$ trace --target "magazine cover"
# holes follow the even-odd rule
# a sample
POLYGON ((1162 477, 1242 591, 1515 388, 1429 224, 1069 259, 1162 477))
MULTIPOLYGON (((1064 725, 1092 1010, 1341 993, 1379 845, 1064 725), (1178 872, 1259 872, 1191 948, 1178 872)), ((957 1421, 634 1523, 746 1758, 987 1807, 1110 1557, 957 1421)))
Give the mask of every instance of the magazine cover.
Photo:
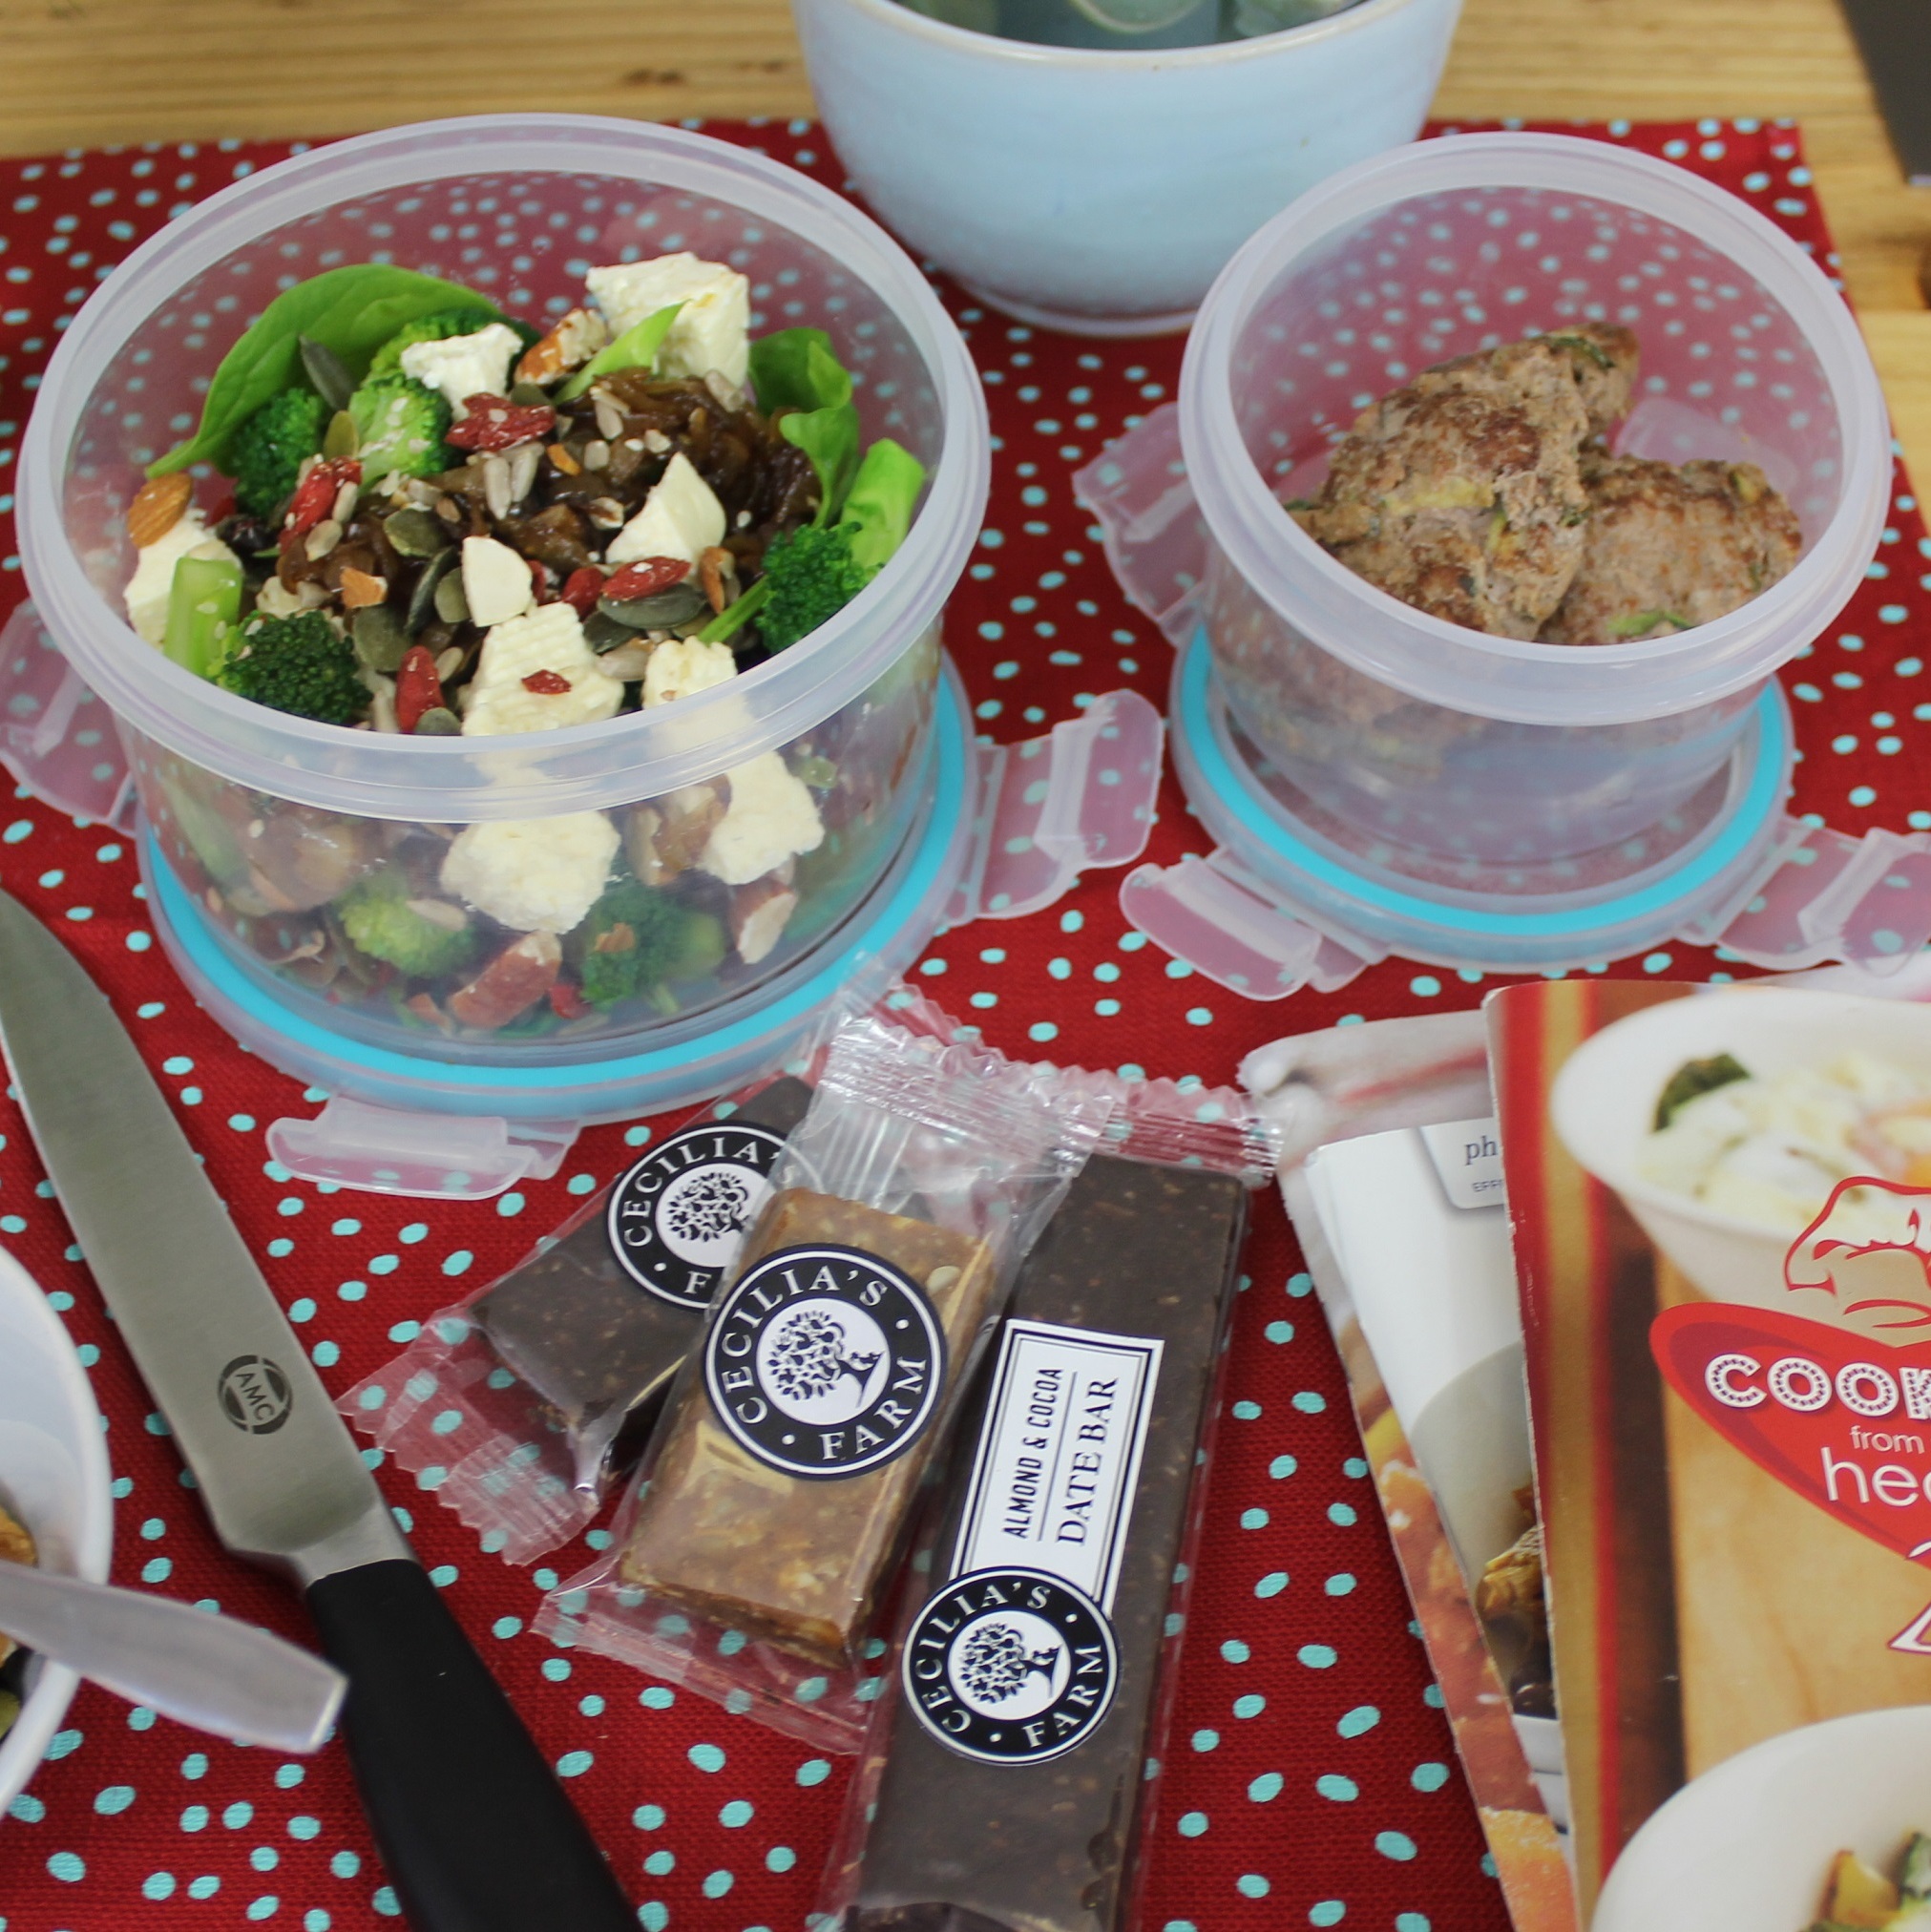
POLYGON ((1283 1190, 1344 1365, 1370 1467, 1516 1932, 1574 1932, 1577 1917, 1559 1831, 1566 1814, 1531 1504, 1532 1470, 1519 1314, 1480 1016, 1469 1014, 1380 1022, 1284 1040, 1250 1057, 1242 1076, 1284 1131, 1283 1190))
POLYGON ((1577 1891, 1588 1932, 1921 1932, 1930 1922, 1931 1737, 1931 1010, 1786 986, 1710 988, 1576 979, 1503 990, 1486 1007, 1522 1308, 1558 1702, 1564 1738, 1577 1891))

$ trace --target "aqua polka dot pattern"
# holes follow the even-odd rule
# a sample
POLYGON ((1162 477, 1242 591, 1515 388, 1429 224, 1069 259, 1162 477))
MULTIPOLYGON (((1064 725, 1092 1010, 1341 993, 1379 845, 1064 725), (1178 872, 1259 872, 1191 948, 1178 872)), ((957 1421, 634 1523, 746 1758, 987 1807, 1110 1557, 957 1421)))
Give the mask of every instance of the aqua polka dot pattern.
MULTIPOLYGON (((1176 1710, 1149 1785, 1143 1925, 1173 1932, 1269 1932, 1282 1926, 1505 1932, 1506 1919, 1374 1500, 1341 1375, 1276 1200, 1258 1200, 1188 1607, 1173 1624, 1176 1710)), ((480 1289, 574 1212, 667 1123, 590 1130, 557 1176, 478 1205, 406 1203, 310 1186, 268 1160, 265 1125, 320 1100, 240 1051, 182 992, 152 940, 129 840, 65 820, 0 775, 0 878, 73 946, 125 1015, 331 1392, 370 1378, 447 1304, 480 1289)), ((806 1923, 846 1795, 848 1768, 598 1655, 558 1650, 532 1628, 541 1592, 610 1542, 602 1522, 532 1567, 508 1564, 435 1499, 438 1476, 401 1473, 371 1447, 367 1459, 450 1606, 500 1677, 607 1851, 647 1932, 792 1932, 806 1923)), ((0 1828, 0 1932, 67 1932, 123 1925, 375 1932, 400 1919, 337 1747, 301 1765, 195 1735, 84 1686, 48 1760, 0 1828)), ((941 288, 984 373, 999 442, 992 506, 947 626, 983 731, 1029 737, 1121 683, 1164 698, 1168 647, 1120 598, 1067 478, 1105 442, 1175 391, 1179 339, 1102 345, 1028 330, 941 288)), ((1496 981, 1388 959, 1340 994, 1260 1007, 1207 991, 1123 925, 1114 874, 1097 873, 1050 913, 944 936, 915 969, 934 994, 1004 1049, 1208 1085, 1229 1081, 1242 1053, 1277 1034, 1413 1010, 1474 1006, 1496 981)), ((308 1638, 291 1597, 219 1549, 102 1310, 11 1102, 0 1094, 0 1240, 33 1270, 82 1349, 105 1415, 120 1502, 115 1578, 308 1638)), ((1795 806, 1842 829, 1931 827, 1907 787, 1927 747, 1930 545, 1910 494, 1899 494, 1867 586, 1789 676, 1803 748, 1795 806)), ((289 149, 186 144, 0 165, 11 215, 0 262, 0 463, 11 462, 36 372, 64 321, 111 264, 178 209, 289 149)), ((1610 132, 1725 182, 1831 262, 1793 129, 1717 121, 1610 132)), ((841 184, 837 167, 806 122, 713 129, 841 184)), ((1204 842, 1170 788, 1147 857, 1167 865, 1204 842)), ((478 208, 477 281, 517 232, 514 208, 478 208)), ((19 586, 9 497, 0 494, 0 611, 19 586)), ((1652 970, 1703 979, 1729 962, 1680 944, 1652 970)))

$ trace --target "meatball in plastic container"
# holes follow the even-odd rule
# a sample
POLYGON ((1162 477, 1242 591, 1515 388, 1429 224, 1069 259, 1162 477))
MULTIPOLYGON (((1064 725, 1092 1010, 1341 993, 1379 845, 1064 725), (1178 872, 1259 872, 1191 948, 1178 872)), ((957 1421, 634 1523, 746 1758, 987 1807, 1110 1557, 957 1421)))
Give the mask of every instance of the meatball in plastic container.
POLYGON ((1642 834, 1700 792, 1740 746, 1774 671, 1824 631, 1864 574, 1886 512, 1892 461, 1883 399, 1853 318, 1819 267, 1746 202, 1670 165, 1601 140, 1514 134, 1433 139, 1362 163, 1305 195, 1249 241, 1210 291, 1186 348, 1179 433, 1208 543, 1197 611, 1228 712, 1253 751, 1313 811, 1417 864, 1562 861, 1642 834))

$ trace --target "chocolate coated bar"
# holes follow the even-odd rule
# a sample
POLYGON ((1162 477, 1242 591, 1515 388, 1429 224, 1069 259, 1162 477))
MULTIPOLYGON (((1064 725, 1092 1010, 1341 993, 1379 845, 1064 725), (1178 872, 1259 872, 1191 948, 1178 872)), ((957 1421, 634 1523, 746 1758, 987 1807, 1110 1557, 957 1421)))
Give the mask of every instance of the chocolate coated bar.
MULTIPOLYGON (((848 1932, 1111 1932, 1123 1911, 1123 1883, 1155 1695, 1173 1574, 1187 1530, 1196 1454, 1247 1222, 1247 1190, 1227 1174, 1095 1156, 1078 1179, 1020 1273, 1009 1319, 1161 1343, 1136 1487, 1110 1583, 1117 1679, 1104 1715, 1062 1755, 1027 1759, 1026 1699, 1011 1697, 1022 1722, 1007 1723, 997 1701, 976 1723, 980 1747, 1021 1754, 1004 1762, 960 1754, 900 1695, 884 1754, 867 1767, 876 1785, 876 1808, 856 1875, 847 1873, 848 1932)), ((913 1629, 913 1639, 955 1586, 947 1581, 967 1520, 1025 1534, 1033 1502, 1021 1452, 1008 1457, 997 1496, 974 1495, 979 1423, 963 1432, 953 1476, 954 1498, 934 1555, 932 1598, 913 1629)), ((1081 1425, 1076 1416, 1058 1428, 1049 1477, 1061 1496, 1061 1518, 1052 1535, 1068 1536, 1081 1425)), ((1019 1383, 1007 1411, 1023 1429, 1029 1401, 1053 1399, 1050 1370, 1019 1383)), ((1049 1750, 1048 1712, 1031 1717, 1030 1728, 1049 1750)), ((955 1708, 938 1699, 936 1725, 955 1708)))

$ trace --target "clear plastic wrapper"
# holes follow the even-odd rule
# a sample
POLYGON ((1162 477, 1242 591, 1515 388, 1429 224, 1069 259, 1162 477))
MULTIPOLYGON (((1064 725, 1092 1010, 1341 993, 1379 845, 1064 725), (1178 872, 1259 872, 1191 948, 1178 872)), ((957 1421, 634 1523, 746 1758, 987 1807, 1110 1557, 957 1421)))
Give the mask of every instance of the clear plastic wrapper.
POLYGON ((512 1271, 464 1302, 437 1312, 402 1354, 343 1396, 342 1412, 510 1561, 526 1562, 576 1535, 600 1508, 619 1444, 641 1439, 760 1207, 787 1135, 803 1118, 811 1093, 806 1082, 787 1073, 719 1103, 653 1144, 613 1183, 512 1271))
POLYGON ((562 1638, 610 1652, 831 1749, 854 1749, 876 1681, 863 1670, 880 1604, 923 1480, 1020 1263, 1113 1114, 1114 1097, 1086 1077, 1006 1060, 921 1003, 909 1002, 892 1021, 874 1015, 852 1020, 834 1038, 808 1117, 790 1138, 766 1204, 670 1397, 609 1558, 553 1595, 540 1625, 562 1638))
POLYGON ((1105 1153, 1089 1163, 1020 1273, 975 1427, 963 1433, 914 1566, 822 1903, 849 1932, 1108 1932, 1126 1919, 1146 1759, 1165 1725, 1168 1616, 1185 1603, 1225 1335, 1248 1220, 1248 1192, 1271 1173, 1274 1140, 1239 1097, 1192 1095, 1163 1119, 1156 1094, 1123 1141, 1130 1159, 1105 1153))

